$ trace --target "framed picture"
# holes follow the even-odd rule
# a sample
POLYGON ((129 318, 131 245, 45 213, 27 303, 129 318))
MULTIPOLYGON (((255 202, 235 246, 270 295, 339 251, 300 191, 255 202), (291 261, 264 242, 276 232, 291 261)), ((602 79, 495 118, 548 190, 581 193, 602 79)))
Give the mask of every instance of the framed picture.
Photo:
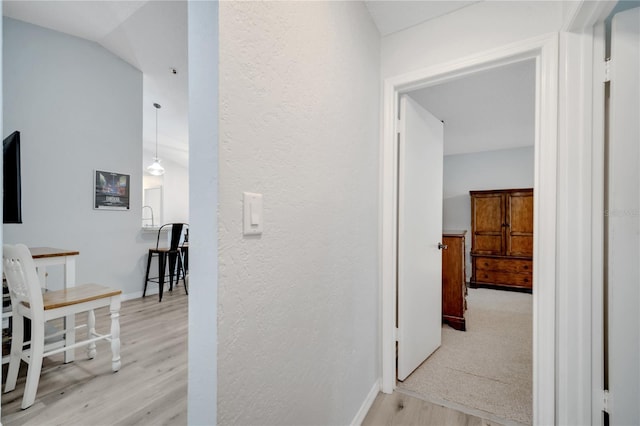
POLYGON ((130 175, 96 170, 94 174, 94 209, 126 210, 130 210, 130 175))

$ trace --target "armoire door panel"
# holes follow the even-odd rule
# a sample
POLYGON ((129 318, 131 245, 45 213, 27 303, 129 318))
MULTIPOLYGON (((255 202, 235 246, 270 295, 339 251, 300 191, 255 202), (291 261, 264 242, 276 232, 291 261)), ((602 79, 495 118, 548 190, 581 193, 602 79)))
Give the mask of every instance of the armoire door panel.
POLYGON ((496 235, 495 233, 491 234, 485 233, 486 234, 475 233, 475 248, 474 252, 480 254, 501 254, 503 245, 503 237, 502 233, 496 235))
POLYGON ((533 256, 533 193, 530 189, 529 191, 516 192, 507 194, 507 214, 506 218, 507 226, 507 246, 506 254, 514 256, 533 256))
POLYGON ((516 232, 533 234, 533 194, 509 194, 508 199, 507 222, 509 225, 511 232, 516 232))
POLYGON ((476 232, 501 232, 503 223, 503 199, 499 194, 498 196, 478 197, 475 200, 475 217, 471 220, 474 220, 476 232))
POLYGON ((524 235, 512 233, 509 239, 508 238, 509 246, 507 251, 507 255, 514 256, 533 256, 533 239, 532 235, 528 234, 524 235))

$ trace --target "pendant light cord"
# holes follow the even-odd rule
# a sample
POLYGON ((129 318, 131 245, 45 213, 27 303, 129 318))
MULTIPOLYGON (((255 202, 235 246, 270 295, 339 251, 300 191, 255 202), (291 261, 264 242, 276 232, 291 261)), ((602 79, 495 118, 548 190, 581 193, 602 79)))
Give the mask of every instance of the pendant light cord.
POLYGON ((156 144, 155 155, 156 161, 158 158, 158 153, 157 155, 158 149, 158 109, 162 108, 161 107, 158 103, 155 103, 153 104, 156 109, 156 144))

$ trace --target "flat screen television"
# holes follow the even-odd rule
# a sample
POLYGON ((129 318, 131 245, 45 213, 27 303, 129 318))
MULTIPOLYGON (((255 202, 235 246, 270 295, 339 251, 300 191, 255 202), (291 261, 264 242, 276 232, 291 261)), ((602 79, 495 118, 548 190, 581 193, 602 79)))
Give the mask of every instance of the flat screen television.
POLYGON ((21 196, 21 172, 20 149, 20 131, 15 131, 3 140, 3 223, 22 223, 21 196))

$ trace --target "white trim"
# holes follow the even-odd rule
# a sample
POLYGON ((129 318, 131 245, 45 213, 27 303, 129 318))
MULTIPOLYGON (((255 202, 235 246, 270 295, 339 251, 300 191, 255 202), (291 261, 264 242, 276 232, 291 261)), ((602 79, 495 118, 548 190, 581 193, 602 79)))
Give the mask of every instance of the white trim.
POLYGON ((380 390, 380 381, 376 380, 373 385, 371 389, 367 395, 360 408, 354 418, 349 425, 353 426, 360 426, 364 420, 366 416, 374 402, 380 390))
POLYGON ((603 408, 602 392, 604 388, 604 307, 603 303, 604 293, 604 285, 603 281, 604 273, 604 185, 605 109, 604 84, 597 76, 604 77, 605 39, 605 27, 603 22, 593 28, 593 58, 592 127, 592 139, 591 186, 592 196, 591 213, 592 217, 591 230, 591 271, 592 281, 591 290, 592 296, 591 315, 591 390, 592 394, 591 417, 591 425, 603 425, 603 417, 601 412, 603 408))
POLYGON ((191 234, 190 241, 190 288, 188 316, 188 399, 187 422, 192 425, 217 425, 218 399, 217 323, 218 291, 218 221, 217 217, 219 170, 218 166, 219 138, 218 132, 219 122, 219 3, 215 1, 189 1, 187 5, 188 23, 189 137, 189 220, 191 234))
POLYGON ((381 271, 381 325, 382 392, 391 393, 395 387, 395 344, 393 340, 393 330, 395 326, 396 289, 395 284, 396 262, 396 215, 395 208, 397 175, 396 170, 395 138, 398 94, 404 92, 434 85, 479 71, 528 59, 535 59, 537 71, 536 107, 535 166, 534 236, 536 243, 534 247, 534 274, 536 281, 534 297, 534 424, 553 424, 555 419, 555 363, 556 251, 556 180, 557 140, 558 64, 558 34, 552 33, 516 43, 451 62, 385 79, 383 90, 383 131, 381 145, 381 271))
MULTIPOLYGON (((143 291, 138 291, 134 292, 125 294, 122 294, 122 301, 125 301, 135 299, 142 298, 143 291)), ((155 288, 151 288, 147 289, 146 295, 145 297, 157 296, 159 293, 159 287, 156 286, 155 288)), ((164 291, 168 291, 168 289, 164 291)))
POLYGON ((565 77, 560 82, 559 99, 558 183, 558 195, 557 223, 562 224, 557 231, 557 282, 561 283, 557 289, 557 361, 558 377, 562 376, 564 380, 556 380, 557 392, 557 424, 591 424, 591 298, 591 251, 592 195, 590 181, 592 156, 591 141, 591 38, 585 35, 565 32, 560 35, 560 75, 565 77))
POLYGON ((589 1, 582 0, 567 5, 572 9, 565 20, 562 31, 576 32, 579 33, 586 29, 591 29, 598 21, 602 21, 609 15, 616 5, 617 1, 600 0, 598 1, 589 1))

